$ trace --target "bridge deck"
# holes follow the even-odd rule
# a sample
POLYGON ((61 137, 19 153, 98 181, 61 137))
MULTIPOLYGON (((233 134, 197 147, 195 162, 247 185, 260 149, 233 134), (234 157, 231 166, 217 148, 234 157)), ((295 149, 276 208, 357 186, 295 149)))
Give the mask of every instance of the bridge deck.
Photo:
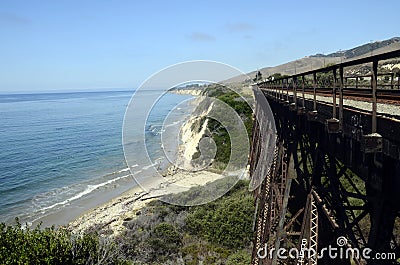
MULTIPOLYGON (((377 102, 377 112, 379 116, 385 117, 392 118, 399 122, 400 122, 400 102, 397 103, 399 104, 381 103, 377 102)), ((348 98, 348 99, 344 98, 343 103, 344 106, 350 108, 348 109, 353 109, 366 112, 370 111, 372 108, 372 102, 368 101, 364 101, 353 99, 348 98)), ((316 95, 316 100, 319 102, 329 103, 332 107, 333 103, 333 99, 332 96, 316 95)), ((305 93, 305 100, 313 100, 313 95, 309 93, 305 93)), ((290 98, 293 99, 293 91, 288 91, 290 98)), ((336 101, 336 106, 339 106, 339 99, 337 96, 336 101)), ((302 97, 301 95, 297 95, 298 99, 301 101, 302 97)), ((275 92, 272 90, 264 89, 262 90, 266 91, 275 92)), ((287 97, 284 93, 283 98, 287 97)))
MULTIPOLYGON (((377 116, 377 128, 376 132, 382 137, 382 149, 380 153, 396 160, 400 160, 400 127, 399 106, 386 104, 382 104, 382 111, 387 111, 377 116)), ((371 103, 357 101, 357 108, 353 105, 345 106, 343 109, 343 123, 340 129, 335 133, 357 140, 362 146, 363 137, 372 133, 372 114, 367 110, 369 109, 363 110, 361 107, 367 108, 371 103)), ((312 117, 312 121, 324 124, 333 117, 333 109, 332 98, 325 97, 324 101, 322 96, 318 96, 319 99, 316 104, 316 115, 312 117)), ((305 106, 304 115, 310 114, 314 109, 314 103, 311 95, 305 98, 305 106)), ((289 107, 285 101, 278 98, 276 98, 276 94, 270 94, 267 90, 263 90, 264 95, 268 98, 270 102, 276 102, 286 106, 289 110, 289 107)), ((302 98, 297 97, 297 103, 299 107, 302 102, 302 98)), ((293 95, 289 95, 289 101, 294 102, 293 95)), ((298 114, 298 110, 291 111, 298 114)))

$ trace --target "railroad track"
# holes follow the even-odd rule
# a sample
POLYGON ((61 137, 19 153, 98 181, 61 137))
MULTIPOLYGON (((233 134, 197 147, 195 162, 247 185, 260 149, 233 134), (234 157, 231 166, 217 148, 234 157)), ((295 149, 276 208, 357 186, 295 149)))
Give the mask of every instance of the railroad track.
MULTIPOLYGON (((368 88, 344 88, 343 90, 343 94, 344 96, 361 98, 372 99, 372 90, 368 88)), ((400 90, 396 89, 377 89, 377 97, 378 99, 389 100, 395 100, 400 101, 400 90)), ((323 93, 332 96, 332 89, 317 89, 317 94, 323 93)), ((313 92, 313 88, 306 90, 308 92, 313 92)), ((339 95, 339 93, 337 90, 336 94, 339 95)))
MULTIPOLYGON (((345 99, 359 100, 363 100, 372 101, 372 90, 369 88, 343 88, 343 95, 345 99)), ((383 103, 400 105, 400 89, 377 89, 377 99, 379 103, 383 103)), ((332 88, 317 88, 316 91, 317 95, 321 96, 332 97, 332 88)), ((307 94, 313 94, 313 88, 305 88, 304 91, 307 94)), ((298 97, 301 97, 302 90, 297 88, 296 92, 298 97)), ((280 87, 277 91, 282 93, 282 89, 280 87)), ((336 91, 336 96, 339 97, 339 93, 340 92, 336 91)), ((294 91, 289 87, 289 93, 294 91)), ((284 95, 286 92, 286 88, 283 91, 284 95)))

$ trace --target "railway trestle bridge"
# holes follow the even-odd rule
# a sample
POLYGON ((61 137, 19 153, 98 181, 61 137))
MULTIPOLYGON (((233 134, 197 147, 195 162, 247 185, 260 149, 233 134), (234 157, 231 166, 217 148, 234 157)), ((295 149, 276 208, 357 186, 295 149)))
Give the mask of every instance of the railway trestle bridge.
POLYGON ((398 73, 382 70, 381 64, 390 60, 399 60, 400 50, 385 53, 348 61, 311 71, 264 81, 255 85, 256 116, 261 118, 254 121, 250 159, 250 176, 261 183, 254 192, 256 207, 254 227, 255 234, 253 247, 252 264, 397 264, 400 254, 400 85, 398 73), (257 102, 260 97, 266 98, 272 111, 277 135, 274 154, 265 154, 270 135, 271 122, 262 118, 263 111, 257 102), (361 66, 370 69, 370 74, 348 75, 348 69, 361 66), (274 156, 272 166, 266 170, 263 165, 268 156, 274 156), (301 254, 303 248, 310 249, 309 254, 297 255, 295 251, 288 253, 288 249, 295 249, 301 254), (337 251, 330 256, 327 250, 331 246, 337 251), (359 255, 350 253, 359 250, 359 255))

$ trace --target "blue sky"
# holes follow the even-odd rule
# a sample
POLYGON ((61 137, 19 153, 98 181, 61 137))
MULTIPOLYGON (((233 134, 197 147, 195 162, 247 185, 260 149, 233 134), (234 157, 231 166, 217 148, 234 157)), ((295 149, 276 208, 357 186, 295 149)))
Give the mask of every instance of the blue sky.
POLYGON ((100 89, 131 88, 136 87, 152 74, 169 65, 189 60, 211 60, 226 63, 247 72, 263 67, 276 65, 317 53, 328 53, 349 48, 375 40, 381 40, 400 35, 398 30, 400 1, 396 0, 382 2, 364 1, 231 1, 220 0, 208 1, 180 1, 88 0, 84 1, 70 0, 66 1, 42 0, 0 0, 0 92, 87 90, 100 89))

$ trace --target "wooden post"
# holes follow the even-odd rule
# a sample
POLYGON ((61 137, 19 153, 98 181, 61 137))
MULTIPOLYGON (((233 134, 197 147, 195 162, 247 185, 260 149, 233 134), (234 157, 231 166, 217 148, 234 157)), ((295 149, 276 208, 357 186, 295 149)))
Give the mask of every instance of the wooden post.
POLYGON ((336 119, 336 77, 337 79, 336 71, 336 67, 333 71, 333 87, 332 92, 334 93, 332 94, 333 98, 333 107, 332 111, 333 115, 332 115, 333 117, 332 118, 336 119))
POLYGON ((393 91, 394 87, 394 73, 391 73, 391 88, 393 91))
POLYGON ((313 75, 313 107, 315 112, 317 110, 316 95, 316 88, 317 84, 316 80, 317 82, 316 77, 316 72, 314 72, 313 75))
POLYGON ((277 86, 279 93, 279 100, 281 100, 282 94, 283 93, 282 90, 283 92, 282 85, 282 80, 278 80, 277 82, 277 86))
POLYGON ((303 74, 302 79, 302 108, 305 108, 305 78, 303 74))
POLYGON ((274 81, 273 85, 274 84, 276 96, 276 99, 278 99, 279 93, 278 81, 274 80, 273 83, 274 81))
POLYGON ((275 82, 276 93, 277 95, 277 99, 280 99, 280 92, 279 94, 280 90, 279 85, 279 80, 275 80, 274 82, 275 82))
POLYGON ((342 131, 344 130, 342 128, 343 124, 343 86, 344 74, 344 70, 342 65, 340 65, 339 68, 339 79, 340 77, 339 84, 339 126, 342 131))
POLYGON ((332 118, 326 120, 326 128, 329 134, 330 133, 338 133, 340 130, 340 123, 338 119, 336 119, 337 115, 337 108, 336 97, 336 93, 337 87, 336 89, 337 83, 337 69, 335 68, 331 71, 333 71, 333 75, 332 94, 332 100, 333 98, 332 107, 332 118))
POLYGON ((289 78, 286 78, 286 101, 289 102, 290 102, 289 97, 289 78))
POLYGON ((372 84, 372 128, 372 133, 376 133, 377 129, 377 85, 377 74, 378 62, 376 59, 373 61, 372 74, 371 80, 372 84))
POLYGON ((269 86, 270 94, 272 96, 274 96, 274 92, 272 82, 270 81, 266 81, 269 86))
POLYGON ((398 73, 397 87, 397 89, 400 89, 400 73, 398 73))
POLYGON ((297 89, 296 91, 297 87, 297 78, 296 76, 292 78, 293 84, 293 94, 294 104, 295 104, 294 106, 297 110, 297 89))

